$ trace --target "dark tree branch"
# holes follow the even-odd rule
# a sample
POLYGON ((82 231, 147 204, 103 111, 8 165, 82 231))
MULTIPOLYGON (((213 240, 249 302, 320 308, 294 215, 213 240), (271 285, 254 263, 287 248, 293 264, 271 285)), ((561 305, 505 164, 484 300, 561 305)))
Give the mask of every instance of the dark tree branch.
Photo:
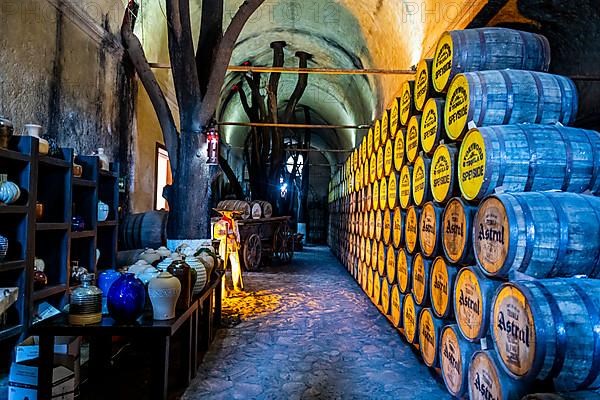
POLYGON ((199 39, 196 54, 196 67, 199 80, 201 95, 204 96, 206 92, 210 75, 223 33, 223 0, 202 0, 202 10, 199 39))
POLYGON ((236 13, 231 21, 222 38, 217 52, 212 65, 206 93, 203 99, 199 114, 198 121, 204 126, 213 116, 215 112, 227 70, 235 44, 246 22, 254 12, 265 0, 245 0, 236 13))
POLYGON ((181 127, 182 132, 200 132, 200 125, 195 119, 200 103, 200 89, 195 60, 191 28, 189 6, 189 0, 167 0, 168 38, 169 50, 173 80, 178 101, 181 127))
MULTIPOLYGON (((296 86, 289 100, 284 113, 283 122, 289 122, 291 119, 298 103, 305 91, 308 83, 308 74, 299 74, 296 86)), ((312 55, 306 52, 298 51, 295 56, 299 58, 299 68, 307 68, 307 64, 308 60, 312 58, 312 55)))
POLYGON ((239 81, 241 82, 237 84, 237 89, 236 89, 240 98, 240 101, 250 121, 256 121, 258 118, 251 106, 249 105, 248 100, 243 87, 243 81, 239 81))
POLYGON ((135 2, 129 2, 125 12, 121 28, 122 42, 133 65, 146 91, 155 110, 162 131, 165 144, 169 153, 170 164, 173 173, 175 176, 177 172, 178 142, 178 134, 175 122, 165 96, 155 76, 150 67, 139 39, 134 35, 133 30, 137 16, 138 6, 135 2))
MULTIPOLYGON (((280 128, 274 127, 271 132, 271 155, 270 178, 273 183, 277 180, 283 160, 283 140, 280 128)), ((281 73, 271 73, 267 88, 268 98, 268 120, 274 123, 278 123, 278 90, 281 73)), ((271 42, 271 47, 273 50, 273 67, 282 67, 284 64, 284 48, 287 44, 282 41, 271 42)))
POLYGON ((223 172, 227 177, 236 196, 239 200, 243 200, 244 196, 242 187, 237 178, 234 172, 231 168, 227 160, 221 155, 219 155, 219 165, 223 172))

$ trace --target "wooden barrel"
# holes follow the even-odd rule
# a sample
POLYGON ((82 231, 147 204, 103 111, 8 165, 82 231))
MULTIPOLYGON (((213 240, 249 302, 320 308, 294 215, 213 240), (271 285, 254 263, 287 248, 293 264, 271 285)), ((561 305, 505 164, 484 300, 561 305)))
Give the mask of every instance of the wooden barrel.
POLYGON ((237 200, 225 200, 218 202, 217 209, 221 210, 234 211, 238 211, 241 213, 240 216, 243 220, 251 218, 251 207, 249 203, 245 201, 237 200))
POLYGON ((359 258, 361 262, 364 262, 365 260, 365 246, 366 248, 365 242, 365 238, 361 236, 359 239, 359 258))
POLYGON ((379 181, 384 176, 385 152, 384 146, 381 146, 377 151, 377 160, 376 173, 376 177, 379 181))
POLYGON ((382 230, 382 242, 387 246, 391 244, 392 228, 393 212, 387 207, 383 213, 382 230))
POLYGON ((366 238, 370 237, 369 236, 369 222, 370 222, 369 218, 370 212, 364 212, 363 215, 363 227, 362 236, 366 238))
POLYGON ((435 317, 431 309, 429 308, 423 308, 420 313, 419 318, 419 349, 423 360, 426 365, 433 368, 436 368, 440 366, 440 345, 441 331, 444 325, 444 321, 435 317))
POLYGON ((392 139, 396 139, 396 134, 399 129, 401 125, 399 122, 399 116, 400 98, 394 98, 394 99, 390 108, 389 127, 389 132, 392 139))
POLYGON ((391 307, 390 296, 390 290, 391 286, 390 285, 387 281, 386 279, 382 279, 381 284, 381 290, 380 299, 381 307, 383 312, 386 316, 390 314, 391 307))
POLYGON ((389 116, 390 110, 384 110, 384 111, 381 118, 381 144, 384 145, 386 144, 389 138, 389 116))
POLYGON ((419 229, 420 209, 414 206, 410 206, 407 211, 405 222, 405 232, 404 237, 407 251, 411 254, 413 254, 418 251, 418 237, 419 229))
POLYGON ((373 210, 378 210, 380 209, 379 204, 379 187, 380 183, 377 179, 373 182, 372 189, 372 206, 373 210))
POLYGON ((381 240, 383 228, 383 214, 381 210, 378 210, 374 212, 375 218, 375 225, 374 234, 373 238, 377 241, 379 242, 381 240))
POLYGON ((369 183, 374 183, 377 179, 377 152, 373 152, 369 158, 369 183))
POLYGON ((412 187, 413 167, 408 165, 404 165, 401 170, 400 177, 400 182, 399 199, 401 208, 406 209, 411 205, 412 201, 412 187))
POLYGON ((366 138, 367 139, 366 150, 366 155, 369 160, 373 153, 373 127, 371 127, 368 131, 366 138))
POLYGON ((387 249, 383 242, 379 242, 378 244, 377 261, 377 267, 378 273, 381 277, 385 275, 386 267, 386 261, 387 249))
POLYGON ((397 256, 396 258, 397 250, 393 248, 395 247, 389 246, 387 249, 386 259, 385 272, 386 279, 389 284, 395 284, 396 282, 397 267, 396 264, 397 256))
POLYGON ((440 343, 440 363, 443 379, 447 389, 455 398, 464 398, 468 390, 468 370, 470 361, 474 352, 480 348, 479 344, 471 343, 465 340, 460 333, 456 324, 446 326, 442 329, 440 343))
POLYGON ((391 311, 390 309, 391 318, 393 325, 399 329, 402 325, 402 310, 403 296, 400 292, 397 285, 392 285, 390 297, 391 297, 390 301, 391 311))
POLYGON ((405 147, 406 129, 399 129, 395 137, 394 142, 394 150, 393 148, 394 156, 394 169, 398 172, 400 172, 404 164, 405 158, 405 147))
POLYGON ((478 341, 487 335, 489 326, 491 303, 496 289, 502 282, 486 278, 476 267, 465 267, 458 272, 455 283, 454 292, 454 312, 460 331, 466 339, 472 342, 478 341))
POLYGON ((394 142, 391 138, 387 138, 384 147, 384 176, 387 177, 393 172, 394 168, 394 153, 393 155, 394 147, 394 142))
POLYGON ((471 265, 474 260, 472 241, 472 222, 477 209, 467 204, 463 199, 457 197, 451 199, 446 206, 442 218, 442 245, 445 257, 452 263, 462 265, 471 265))
POLYGON ((387 187, 387 181, 386 176, 382 177, 379 183, 379 207, 381 210, 385 210, 388 206, 387 201, 388 188, 387 187))
POLYGON ((403 305, 403 314, 402 323, 404 330, 404 334, 407 341, 412 344, 418 344, 419 337, 418 332, 418 320, 422 307, 415 303, 413 294, 412 293, 405 295, 403 305))
POLYGON ((375 272, 372 269, 367 271, 367 282, 366 293, 369 298, 373 298, 373 294, 374 276, 375 272))
POLYGON ((406 126, 408 123, 411 116, 415 114, 414 94, 415 80, 406 80, 401 87, 401 92, 399 114, 399 121, 402 126, 406 126))
POLYGON ((420 129, 420 138, 421 148, 426 154, 432 155, 439 143, 446 138, 443 115, 445 100, 440 98, 430 98, 424 106, 420 129))
POLYGON ((510 271, 518 271, 537 278, 568 276, 583 274, 593 277, 600 277, 600 197, 570 193, 550 192, 531 192, 527 193, 501 194, 488 197, 481 204, 474 218, 474 251, 479 265, 488 276, 507 277, 510 271))
POLYGON ((458 168, 457 164, 458 148, 455 144, 440 144, 436 149, 433 156, 430 171, 430 177, 429 182, 433 200, 439 203, 444 204, 451 198, 458 193, 458 168))
POLYGON ((260 219, 262 216, 262 210, 260 204, 253 202, 251 204, 251 218, 254 219, 260 219))
POLYGON ((548 71, 550 60, 550 48, 547 39, 543 36, 531 33, 502 28, 480 28, 478 29, 458 30, 445 32, 438 41, 433 61, 432 72, 433 87, 440 92, 445 92, 452 79, 458 74, 463 72, 507 69, 543 71, 548 71))
POLYGON ((441 234, 443 227, 441 221, 444 208, 437 206, 432 202, 426 202, 422 209, 419 225, 419 240, 421 251, 425 257, 432 258, 440 251, 441 245, 441 234))
POLYGON ((367 267, 366 262, 363 265, 364 268, 363 269, 361 275, 361 287, 365 292, 367 291, 368 277, 368 273, 370 273, 370 269, 367 267))
POLYGON ((363 166, 363 186, 368 187, 370 182, 370 171, 369 160, 368 157, 363 166))
POLYGON ((393 209, 399 204, 399 197, 398 199, 399 192, 398 188, 399 178, 399 174, 393 171, 389 176, 387 186, 388 191, 387 196, 387 202, 388 208, 393 209))
POLYGON ((373 189, 372 184, 367 184, 366 187, 366 191, 365 202, 367 212, 372 210, 372 199, 373 189))
POLYGON ((377 272, 378 271, 374 271, 373 274, 373 289, 372 300, 375 305, 378 306, 381 304, 381 278, 377 272))
POLYGON ((415 77, 414 102, 416 111, 422 111, 428 98, 435 94, 432 83, 431 77, 432 59, 421 59, 417 66, 415 77))
POLYGON ((445 128, 449 139, 460 140, 466 132, 468 122, 473 121, 477 127, 525 123, 547 124, 559 122, 564 125, 568 125, 576 119, 578 106, 577 89, 572 81, 566 77, 539 72, 509 70, 473 72, 458 75, 451 83, 444 109, 445 128))
POLYGON ((470 400, 487 400, 491 399, 506 400, 520 399, 525 392, 525 387, 524 383, 511 379, 498 365, 498 357, 496 351, 492 350, 478 350, 473 355, 470 362, 468 376, 468 396, 470 400))
POLYGON ((406 137, 405 142, 406 140, 406 158, 409 164, 413 164, 418 156, 421 149, 420 136, 421 119, 421 115, 413 115, 409 121, 407 129, 406 137))
POLYGON ((406 294, 411 291, 412 283, 412 257, 409 256, 404 249, 399 249, 396 255, 397 262, 396 267, 396 278, 398 283, 398 287, 401 293, 406 294))
POLYGON ((431 300, 432 309, 435 315, 440 318, 449 318, 453 316, 453 299, 455 279, 458 271, 456 266, 450 265, 447 264, 443 257, 439 256, 432 262, 429 292, 431 300))
POLYGON ((379 119, 378 119, 374 121, 373 136, 373 151, 375 152, 379 150, 381 146, 381 124, 379 119))
POLYGON ((505 192, 540 191, 556 189, 567 192, 600 192, 600 156, 600 132, 554 125, 516 124, 516 125, 485 127, 470 130, 463 141, 459 152, 459 181, 462 194, 468 200, 479 200, 492 193, 499 187, 505 192))
POLYGON ((120 249, 124 250, 150 248, 156 248, 166 245, 167 239, 167 233, 168 212, 162 211, 151 211, 149 212, 127 215, 120 227, 120 249))
POLYGON ((417 158, 413 167, 412 186, 412 195, 415 205, 421 206, 432 199, 431 186, 429 182, 430 178, 431 163, 431 159, 423 155, 419 155, 417 158))
POLYGON ((379 246, 377 241, 373 240, 372 242, 371 249, 371 262, 370 266, 372 270, 376 270, 378 266, 378 252, 379 246))
POLYGON ((510 282, 501 286, 494 299, 492 314, 492 332, 495 344, 504 368, 512 377, 519 379, 529 379, 552 380, 556 390, 569 391, 600 387, 600 280, 570 278, 510 282))
POLYGON ((414 297, 415 303, 421 306, 428 306, 430 303, 429 292, 431 273, 431 260, 425 259, 421 253, 417 253, 413 258, 412 264, 411 291, 414 297))
POLYGON ((393 212, 392 227, 392 244, 394 248, 399 249, 404 242, 403 238, 404 230, 405 212, 398 207, 396 207, 393 212))
POLYGON ((372 240, 370 239, 366 239, 365 242, 365 264, 369 267, 371 266, 372 256, 372 240))

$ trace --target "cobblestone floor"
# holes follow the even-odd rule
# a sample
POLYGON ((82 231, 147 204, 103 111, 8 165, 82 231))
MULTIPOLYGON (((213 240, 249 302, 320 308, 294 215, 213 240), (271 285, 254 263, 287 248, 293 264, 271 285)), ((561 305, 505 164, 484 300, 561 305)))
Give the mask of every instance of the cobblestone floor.
POLYGON ((433 376, 388 322, 370 302, 356 283, 325 247, 313 247, 295 255, 294 263, 286 267, 279 267, 257 273, 245 273, 246 294, 225 300, 224 317, 239 323, 220 330, 196 377, 184 395, 185 399, 449 399, 441 381, 433 376))

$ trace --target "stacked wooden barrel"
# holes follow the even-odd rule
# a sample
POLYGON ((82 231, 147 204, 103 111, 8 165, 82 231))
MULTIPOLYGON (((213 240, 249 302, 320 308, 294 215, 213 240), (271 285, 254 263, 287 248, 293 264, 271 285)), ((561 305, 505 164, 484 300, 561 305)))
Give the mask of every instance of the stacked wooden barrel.
POLYGON ((600 279, 600 239, 600 185, 600 133, 569 127, 577 115, 577 92, 570 78, 548 74, 550 53, 547 39, 539 35, 499 27, 446 32, 439 40, 434 57, 420 61, 415 78, 402 85, 401 92, 330 181, 329 244, 334 254, 341 260, 375 304, 412 345, 419 348, 425 364, 440 369, 449 393, 457 397, 512 399, 528 392, 535 379, 553 383, 557 391, 600 387, 600 279))

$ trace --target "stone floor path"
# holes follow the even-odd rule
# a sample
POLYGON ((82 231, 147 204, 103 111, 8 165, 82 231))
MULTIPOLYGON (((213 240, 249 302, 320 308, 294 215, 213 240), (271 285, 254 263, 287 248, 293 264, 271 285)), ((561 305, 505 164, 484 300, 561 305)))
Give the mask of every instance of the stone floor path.
POLYGON ((388 322, 371 303, 353 279, 325 247, 313 247, 296 254, 292 264, 285 267, 276 267, 257 273, 245 273, 246 292, 241 296, 226 299, 224 306, 224 316, 231 326, 220 330, 196 376, 182 399, 450 399, 440 379, 436 379, 388 322))

